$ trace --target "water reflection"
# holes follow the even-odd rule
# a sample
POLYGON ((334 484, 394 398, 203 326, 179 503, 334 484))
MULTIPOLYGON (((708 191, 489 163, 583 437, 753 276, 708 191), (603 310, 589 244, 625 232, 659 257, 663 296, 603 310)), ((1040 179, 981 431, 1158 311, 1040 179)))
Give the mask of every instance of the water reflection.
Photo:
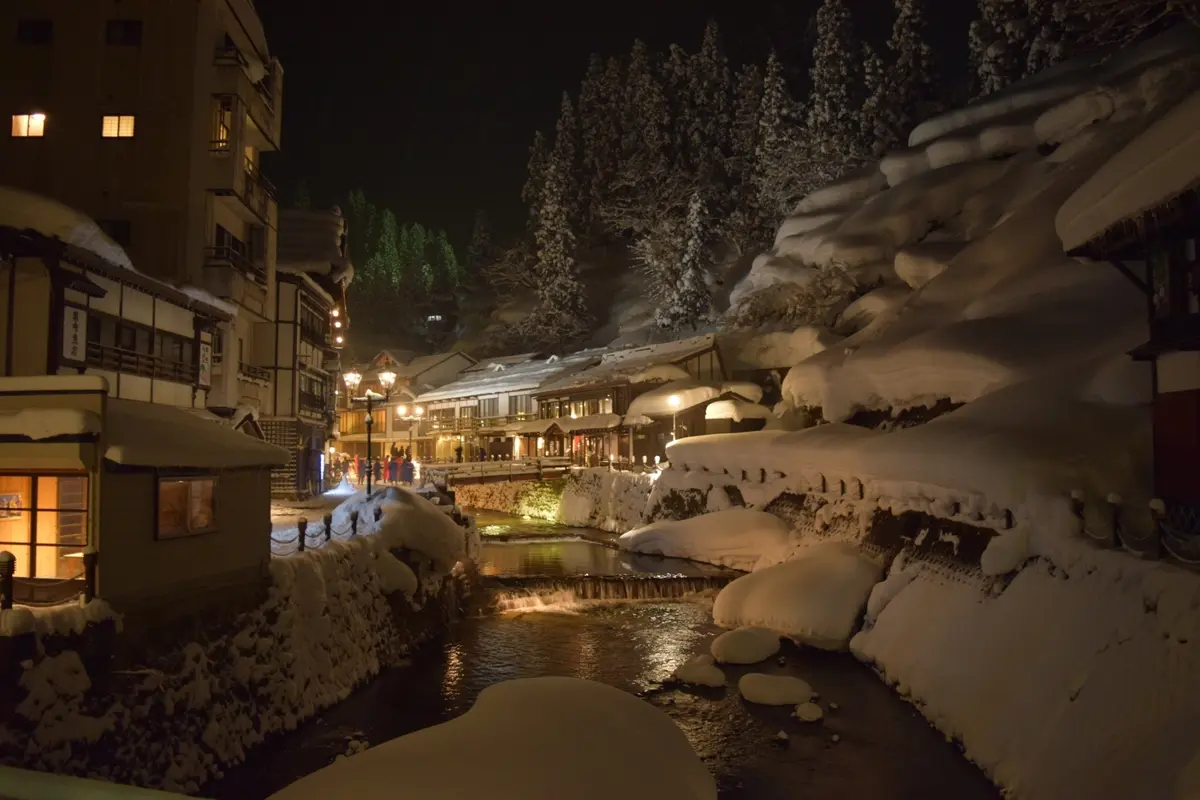
POLYGON ((505 542, 483 541, 477 563, 480 573, 487 576, 508 575, 568 576, 575 575, 617 575, 642 574, 698 576, 721 573, 721 569, 683 560, 628 553, 591 541, 574 538, 556 538, 505 542))

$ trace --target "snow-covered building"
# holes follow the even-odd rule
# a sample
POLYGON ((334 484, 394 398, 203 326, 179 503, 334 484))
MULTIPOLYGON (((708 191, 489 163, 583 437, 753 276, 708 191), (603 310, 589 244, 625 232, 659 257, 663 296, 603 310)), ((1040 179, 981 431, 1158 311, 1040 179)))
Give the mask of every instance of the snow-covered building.
POLYGON ((135 271, 119 248, 88 218, 52 200, 5 187, 0 190, 0 219, 12 224, 0 226, 0 377, 86 373, 105 377, 113 397, 204 410, 212 380, 212 348, 217 329, 233 317, 232 308, 196 289, 179 289, 135 271))
POLYGON ((1057 231, 1070 253, 1109 262, 1129 279, 1130 289, 1147 295, 1150 340, 1131 352, 1132 358, 1153 363, 1153 480, 1168 541, 1195 555, 1200 532, 1200 355, 1200 91, 1184 98, 1119 151, 1066 201, 1057 215, 1057 231))
POLYGON ((196 285, 231 304, 235 311, 213 338, 213 382, 206 401, 218 414, 233 415, 240 406, 269 407, 272 390, 270 341, 258 341, 274 320, 277 210, 274 190, 260 170, 260 154, 278 149, 281 129, 282 68, 269 52, 263 27, 251 0, 199 0, 195 3, 144 3, 117 11, 107 4, 49 4, 21 0, 0 5, 0 27, 17 32, 16 45, 0 49, 0 104, 12 111, 12 135, 0 139, 5 182, 55 199, 92 217, 129 255, 140 271, 174 285, 196 285))
POLYGON ((545 455, 543 436, 532 429, 545 424, 539 420, 534 396, 549 382, 598 363, 603 350, 594 349, 561 356, 538 354, 523 354, 480 362, 463 371, 459 378, 441 387, 419 394, 414 401, 425 409, 423 427, 434 440, 433 456, 438 460, 454 460, 460 456, 469 461, 493 455, 545 455), (524 436, 532 436, 535 441, 543 440, 533 452, 516 451, 514 443, 524 436))
MULTIPOLYGON (((665 455, 665 446, 672 432, 671 427, 639 414, 627 416, 631 402, 641 394, 671 381, 688 380, 707 382, 724 380, 725 371, 716 337, 710 334, 659 344, 603 351, 597 363, 548 383, 535 394, 539 419, 556 421, 557 432, 535 431, 536 435, 550 440, 552 449, 559 448, 580 463, 603 465, 648 459, 665 455), (558 433, 564 440, 560 446, 554 433, 558 433)), ((693 432, 705 433, 703 407, 697 420, 688 419, 687 424, 693 432)), ((686 414, 693 406, 680 410, 686 414)))
MULTIPOLYGON (((371 441, 374 456, 379 457, 411 448, 414 458, 420 461, 433 461, 437 435, 425 421, 427 409, 415 400, 421 393, 430 391, 454 381, 464 371, 478 362, 460 350, 424 355, 401 349, 384 349, 372 361, 356 368, 362 376, 358 393, 371 392, 381 396, 387 394, 378 377, 381 372, 390 371, 395 377, 387 402, 378 401, 371 441)), ((343 451, 351 455, 366 456, 366 408, 361 404, 352 403, 343 391, 345 401, 339 411, 339 442, 343 451)))
POLYGON ((333 415, 340 365, 340 354, 349 326, 345 293, 354 272, 347 255, 346 222, 337 208, 327 211, 289 210, 280 213, 276 298, 272 327, 256 334, 271 344, 271 394, 260 421, 267 440, 289 451, 289 463, 273 472, 272 491, 278 497, 306 496, 322 490, 327 443, 332 432, 333 415))

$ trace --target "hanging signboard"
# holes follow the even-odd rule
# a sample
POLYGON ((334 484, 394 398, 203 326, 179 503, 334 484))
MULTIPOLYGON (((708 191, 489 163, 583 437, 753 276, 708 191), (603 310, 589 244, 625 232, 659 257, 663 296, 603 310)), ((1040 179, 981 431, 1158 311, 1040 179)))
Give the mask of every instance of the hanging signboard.
POLYGON ((207 389, 211 387, 212 367, 212 348, 211 343, 205 342, 199 343, 199 369, 198 382, 201 388, 207 389))
POLYGON ((65 362, 84 363, 86 356, 87 313, 85 309, 67 305, 64 309, 62 357, 65 362))

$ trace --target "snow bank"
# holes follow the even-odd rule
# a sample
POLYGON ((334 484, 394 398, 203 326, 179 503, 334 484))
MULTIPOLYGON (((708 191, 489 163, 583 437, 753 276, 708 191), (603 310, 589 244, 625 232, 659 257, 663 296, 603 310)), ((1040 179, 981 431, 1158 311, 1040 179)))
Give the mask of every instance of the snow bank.
POLYGON ((726 400, 717 400, 705 408, 705 420, 718 420, 727 419, 736 422, 751 419, 772 419, 773 415, 770 409, 757 403, 752 403, 737 398, 726 400))
MULTIPOLYGON (((837 650, 846 646, 873 586, 880 578, 880 567, 864 556, 853 546, 843 542, 828 542, 813 545, 791 560, 736 579, 719 593, 713 608, 714 621, 723 627, 757 626, 777 631, 801 643, 824 649, 837 650)), ((805 702, 805 698, 792 703, 805 702)))
POLYGON ((999 594, 982 592, 969 582, 948 581, 928 569, 901 581, 871 627, 855 636, 850 648, 920 705, 922 713, 945 734, 961 740, 967 755, 1017 797, 1033 800, 1074 797, 1114 800, 1132 797, 1174 797, 1175 784, 1198 751, 1194 733, 1200 723, 1200 621, 1193 611, 1200 602, 1200 578, 1167 565, 1138 562, 1121 553, 1083 550, 1072 561, 1055 564, 1042 560, 1024 569, 999 594))
POLYGON ((76 635, 81 634, 89 625, 108 620, 114 621, 119 631, 121 627, 121 617, 104 600, 96 599, 86 602, 82 595, 75 601, 52 606, 30 607, 17 605, 12 609, 0 611, 0 637, 17 636, 28 633, 33 633, 40 637, 76 635))
POLYGON ((755 664, 763 661, 779 652, 780 646, 780 637, 777 632, 763 628, 749 627, 743 627, 721 633, 711 644, 712 658, 718 663, 746 664, 755 664))
POLYGON ((733 508, 683 520, 660 520, 627 532, 617 540, 622 549, 642 553, 691 559, 747 571, 775 563, 785 557, 789 539, 789 525, 774 515, 744 508, 733 508))
POLYGON ((549 521, 559 521, 560 511, 564 488, 564 480, 534 481, 530 480, 458 485, 454 487, 456 502, 467 508, 492 510, 520 516, 549 521))
POLYGON ((741 346, 736 355, 736 363, 750 369, 772 369, 789 367, 837 344, 842 338, 831 332, 815 326, 803 326, 791 332, 776 332, 761 334, 748 338, 741 346))
POLYGON ((467 557, 468 533, 437 506, 418 494, 398 487, 375 490, 370 498, 362 490, 346 500, 333 511, 334 528, 345 528, 349 526, 351 513, 357 511, 359 515, 359 534, 374 534, 384 548, 409 548, 430 558, 442 573, 448 573, 457 562, 467 557), (381 517, 377 522, 374 516, 376 507, 381 510, 381 517))
POLYGON ((746 701, 758 704, 776 706, 806 704, 812 698, 812 687, 800 678, 789 676, 771 675, 759 673, 748 673, 739 680, 738 687, 740 693, 746 701))
POLYGON ((446 723, 403 736, 321 769, 272 796, 276 800, 353 796, 367 800, 394 797, 401 786, 405 795, 424 799, 476 797, 521 800, 569 795, 580 800, 643 799, 716 800, 716 783, 671 719, 645 702, 610 686, 571 678, 545 677, 502 682, 484 689, 469 712, 446 723), (546 734, 555 730, 571 730, 571 736, 546 734), (470 769, 464 769, 464 755, 469 754, 470 769))

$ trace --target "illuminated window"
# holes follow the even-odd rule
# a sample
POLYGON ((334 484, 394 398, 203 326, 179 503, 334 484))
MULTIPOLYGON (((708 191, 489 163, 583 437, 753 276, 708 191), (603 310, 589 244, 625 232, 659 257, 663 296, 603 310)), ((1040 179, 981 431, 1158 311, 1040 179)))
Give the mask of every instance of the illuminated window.
POLYGON ((179 538, 216 531, 215 508, 215 493, 216 477, 187 478, 160 478, 158 486, 157 539, 179 538))
POLYGON ((83 550, 87 543, 88 479, 86 475, 0 475, 0 549, 12 552, 16 558, 16 577, 65 579, 83 577, 83 550))
POLYGON ((45 113, 35 112, 35 113, 12 115, 12 136, 24 138, 29 137, 43 137, 46 118, 45 113))
POLYGON ((132 115, 104 115, 102 122, 102 134, 103 138, 131 138, 134 136, 135 124, 135 117, 132 115))

